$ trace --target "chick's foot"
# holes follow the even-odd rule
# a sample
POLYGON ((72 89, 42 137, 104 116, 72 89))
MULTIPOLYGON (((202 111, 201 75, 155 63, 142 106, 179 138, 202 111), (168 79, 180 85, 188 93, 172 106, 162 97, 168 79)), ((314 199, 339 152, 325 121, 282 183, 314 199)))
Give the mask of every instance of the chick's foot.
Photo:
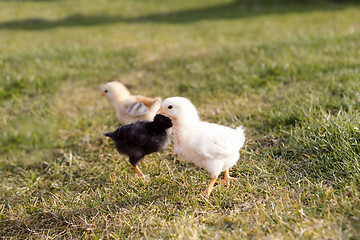
POLYGON ((237 180, 236 178, 230 177, 228 168, 227 170, 225 170, 224 178, 223 182, 226 186, 230 186, 230 181, 233 180, 237 180))
POLYGON ((208 186, 204 192, 202 193, 205 197, 209 197, 213 189, 215 183, 217 179, 217 177, 213 177, 215 178, 212 178, 208 186))

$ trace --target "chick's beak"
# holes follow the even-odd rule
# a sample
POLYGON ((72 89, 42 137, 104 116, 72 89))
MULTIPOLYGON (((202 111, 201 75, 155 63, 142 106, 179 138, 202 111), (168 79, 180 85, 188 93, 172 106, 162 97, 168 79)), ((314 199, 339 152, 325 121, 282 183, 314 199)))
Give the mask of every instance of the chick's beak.
POLYGON ((105 96, 105 93, 103 92, 101 92, 101 96, 105 96))
POLYGON ((165 113, 162 107, 160 107, 160 108, 157 112, 156 114, 160 114, 164 115, 165 113))

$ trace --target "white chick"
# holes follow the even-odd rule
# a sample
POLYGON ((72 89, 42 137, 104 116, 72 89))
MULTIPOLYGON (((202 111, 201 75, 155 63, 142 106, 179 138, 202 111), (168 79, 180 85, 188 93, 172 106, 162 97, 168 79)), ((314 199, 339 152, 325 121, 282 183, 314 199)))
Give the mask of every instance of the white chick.
POLYGON ((164 100, 157 114, 162 114, 170 118, 173 123, 174 149, 179 156, 181 160, 191 162, 207 171, 210 175, 211 179, 210 183, 204 192, 205 196, 209 196, 218 177, 221 172, 225 172, 224 181, 228 186, 231 180, 237 180, 229 176, 229 168, 236 164, 239 158, 239 150, 244 145, 245 137, 244 128, 240 126, 235 129, 212 123, 205 122, 200 120, 197 110, 194 106, 188 99, 180 97, 172 97, 164 100))
POLYGON ((158 97, 154 98, 145 97, 140 95, 131 95, 127 88, 120 82, 113 81, 105 84, 103 87, 101 95, 106 96, 111 100, 115 108, 117 118, 124 124, 129 124, 140 120, 144 120, 151 121, 153 120, 157 110, 160 108, 161 98, 158 97))

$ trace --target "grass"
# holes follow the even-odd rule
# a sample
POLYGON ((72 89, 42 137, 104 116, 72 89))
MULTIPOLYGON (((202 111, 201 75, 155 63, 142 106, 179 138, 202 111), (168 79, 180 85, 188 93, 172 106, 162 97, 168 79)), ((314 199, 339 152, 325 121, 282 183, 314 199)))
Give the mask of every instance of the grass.
POLYGON ((360 146, 360 41, 360 6, 355 2, 262 0, 251 1, 210 0, 206 1, 114 1, 110 0, 72 1, 29 1, 0 1, 0 107, 0 178, 0 237, 6 239, 82 238, 99 239, 118 238, 165 239, 360 239, 360 168, 359 164, 360 146), (111 80, 120 80, 135 93, 165 98, 176 95, 187 97, 197 106, 202 119, 233 127, 240 125, 246 126, 247 141, 238 164, 231 169, 231 175, 238 178, 229 189, 218 184, 208 200, 198 195, 210 181, 206 172, 180 160, 170 147, 161 153, 147 156, 140 168, 152 178, 145 184, 134 173, 129 163, 117 154, 112 143, 102 135, 119 124, 109 101, 99 96, 101 84, 111 80))

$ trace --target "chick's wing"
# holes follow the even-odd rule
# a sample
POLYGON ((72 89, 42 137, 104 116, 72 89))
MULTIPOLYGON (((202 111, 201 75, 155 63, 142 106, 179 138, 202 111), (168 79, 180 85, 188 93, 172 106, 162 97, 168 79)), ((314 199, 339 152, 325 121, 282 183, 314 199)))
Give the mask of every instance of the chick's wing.
POLYGON ((119 134, 119 135, 123 140, 124 143, 135 145, 145 145, 150 140, 150 136, 147 130, 144 126, 138 122, 139 123, 135 123, 121 127, 119 134))
POLYGON ((148 109, 145 104, 144 104, 140 102, 136 102, 132 104, 125 107, 125 109, 124 109, 126 113, 134 117, 137 117, 146 114, 148 111, 148 109))
POLYGON ((195 152, 199 155, 205 158, 221 158, 226 157, 230 155, 234 152, 234 146, 232 140, 231 132, 226 128, 222 126, 215 124, 208 123, 204 123, 195 133, 191 144, 195 152))

